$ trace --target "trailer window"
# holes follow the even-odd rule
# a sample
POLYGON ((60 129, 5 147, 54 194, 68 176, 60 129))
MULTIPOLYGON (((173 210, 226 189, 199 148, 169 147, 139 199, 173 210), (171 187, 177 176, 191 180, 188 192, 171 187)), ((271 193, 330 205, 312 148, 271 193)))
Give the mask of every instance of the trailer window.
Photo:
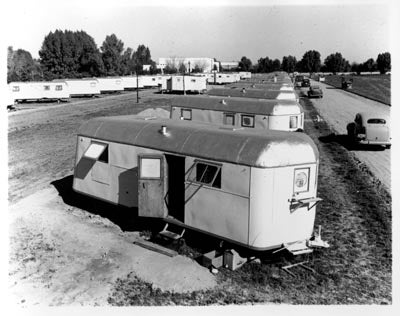
POLYGON ((21 90, 20 89, 19 86, 13 86, 12 89, 13 92, 17 92, 21 90))
POLYGON ((90 87, 95 87, 96 85, 96 83, 95 82, 91 82, 90 85, 90 87))
POLYGON ((83 156, 90 159, 103 162, 108 163, 108 144, 97 142, 92 142, 88 148, 85 152, 83 156))
POLYGON ((224 125, 233 125, 231 126, 235 125, 235 115, 231 113, 224 113, 223 122, 224 125))
POLYGON ((181 119, 186 120, 192 120, 192 110, 190 109, 181 109, 181 119))
POLYGON ((196 80, 195 79, 191 79, 191 82, 196 82, 196 80))
POLYGON ((63 88, 62 85, 56 85, 55 89, 56 91, 60 91, 64 89, 63 88))
POLYGON ((241 118, 241 126, 246 127, 254 127, 254 116, 250 115, 242 115, 241 118))
POLYGON ((221 166, 207 163, 200 162, 196 162, 189 178, 192 181, 205 185, 216 188, 221 188, 221 166), (193 171, 194 168, 194 173, 193 171))
POLYGON ((49 85, 45 85, 44 88, 45 92, 46 91, 50 90, 50 86, 49 85))
POLYGON ((373 118, 375 119, 368 119, 367 123, 370 124, 386 124, 386 121, 383 119, 373 118))
POLYGON ((149 157, 140 157, 140 179, 160 179, 161 177, 161 158, 149 157))
POLYGON ((290 121, 289 126, 290 124, 289 128, 297 128, 298 126, 298 120, 297 116, 290 116, 290 121))

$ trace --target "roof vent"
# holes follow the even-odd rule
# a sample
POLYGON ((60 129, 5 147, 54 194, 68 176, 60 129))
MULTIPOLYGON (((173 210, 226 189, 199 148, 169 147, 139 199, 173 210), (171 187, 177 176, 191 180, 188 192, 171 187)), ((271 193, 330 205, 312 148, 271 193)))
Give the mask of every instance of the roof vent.
POLYGON ((224 98, 222 101, 221 99, 221 103, 225 105, 227 104, 224 98))
POLYGON ((160 131, 159 131, 162 135, 167 136, 171 135, 170 134, 167 130, 167 126, 166 125, 162 125, 160 131))

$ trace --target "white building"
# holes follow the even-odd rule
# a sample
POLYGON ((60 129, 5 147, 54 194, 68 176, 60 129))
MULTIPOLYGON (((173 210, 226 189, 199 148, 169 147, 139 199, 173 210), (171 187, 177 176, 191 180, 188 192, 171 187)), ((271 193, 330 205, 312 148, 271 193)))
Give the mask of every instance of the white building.
POLYGON ((201 69, 203 73, 210 72, 213 70, 219 71, 219 62, 215 62, 213 58, 201 57, 160 57, 158 63, 157 68, 163 70, 168 66, 174 66, 177 70, 181 64, 185 65, 187 71, 190 72, 196 68, 196 66, 201 69))

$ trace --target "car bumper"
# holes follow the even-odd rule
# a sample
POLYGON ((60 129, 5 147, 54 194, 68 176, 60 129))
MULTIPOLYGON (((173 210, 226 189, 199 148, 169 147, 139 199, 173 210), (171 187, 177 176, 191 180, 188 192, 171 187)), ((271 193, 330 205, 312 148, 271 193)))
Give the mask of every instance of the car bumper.
POLYGON ((379 145, 386 146, 391 145, 391 142, 389 141, 378 141, 362 140, 357 141, 361 144, 368 145, 379 145))

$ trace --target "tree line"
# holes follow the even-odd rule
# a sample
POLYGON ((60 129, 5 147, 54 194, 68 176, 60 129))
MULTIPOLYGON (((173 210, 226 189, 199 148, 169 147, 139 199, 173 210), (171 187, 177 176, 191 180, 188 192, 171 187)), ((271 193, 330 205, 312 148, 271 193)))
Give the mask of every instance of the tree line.
POLYGON ((93 38, 83 31, 56 30, 45 36, 39 54, 39 59, 33 59, 31 54, 28 51, 21 49, 14 51, 12 47, 8 47, 7 62, 7 81, 30 81, 49 80, 63 78, 78 78, 98 76, 120 76, 133 74, 137 72, 139 74, 148 73, 152 74, 157 72, 156 64, 151 58, 150 49, 144 45, 139 45, 135 51, 129 47, 125 49, 124 44, 115 34, 107 35, 99 49, 93 38), (143 65, 150 65, 148 70, 143 70, 143 65))
MULTIPOLYGON (((39 59, 34 59, 28 51, 21 49, 14 51, 12 47, 8 47, 7 62, 7 81, 32 81, 49 80, 61 78, 74 78, 129 75, 135 73, 142 74, 147 73, 154 74, 160 71, 151 57, 150 49, 141 43, 135 51, 129 47, 125 49, 124 44, 115 34, 107 35, 99 49, 92 37, 83 31, 56 30, 45 36, 39 54, 39 59), (150 65, 149 69, 144 70, 143 65, 150 65)), ((283 56, 282 61, 278 59, 260 58, 254 66, 251 60, 243 56, 240 61, 237 69, 230 69, 234 71, 270 72, 274 71, 299 72, 354 72, 358 73, 378 71, 383 74, 391 69, 391 57, 389 52, 379 54, 376 59, 370 58, 362 63, 350 63, 339 52, 333 53, 326 57, 322 64, 320 52, 313 50, 308 50, 299 62, 294 55, 283 56)), ((166 66, 163 72, 168 73, 187 72, 186 66, 182 62, 175 63, 172 59, 166 66)), ((190 72, 202 72, 205 65, 191 65, 190 72)))
POLYGON ((362 72, 373 72, 378 71, 383 74, 391 70, 391 56, 389 52, 379 53, 375 61, 372 57, 362 63, 358 63, 354 62, 350 64, 339 52, 333 53, 326 57, 323 63, 321 61, 321 56, 319 52, 311 49, 304 54, 301 60, 297 61, 296 57, 290 55, 288 56, 284 56, 281 62, 278 58, 273 60, 268 57, 260 58, 254 66, 251 61, 245 55, 241 59, 238 66, 238 70, 250 71, 263 73, 275 71, 285 71, 291 73, 296 71, 313 73, 318 72, 330 72, 335 74, 341 72, 353 72, 359 74, 362 72))

